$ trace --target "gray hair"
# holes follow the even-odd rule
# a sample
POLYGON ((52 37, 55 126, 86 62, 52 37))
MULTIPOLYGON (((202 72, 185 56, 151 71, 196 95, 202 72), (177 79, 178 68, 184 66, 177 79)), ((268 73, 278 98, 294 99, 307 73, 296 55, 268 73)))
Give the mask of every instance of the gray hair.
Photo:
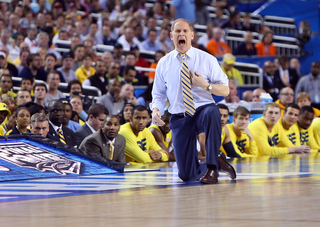
POLYGON ((41 32, 37 35, 36 40, 38 43, 41 36, 46 36, 46 37, 49 42, 49 35, 45 32, 41 32))
POLYGON ((34 125, 35 122, 43 122, 47 121, 49 124, 49 119, 47 115, 43 113, 36 113, 32 115, 31 118, 31 125, 34 125))

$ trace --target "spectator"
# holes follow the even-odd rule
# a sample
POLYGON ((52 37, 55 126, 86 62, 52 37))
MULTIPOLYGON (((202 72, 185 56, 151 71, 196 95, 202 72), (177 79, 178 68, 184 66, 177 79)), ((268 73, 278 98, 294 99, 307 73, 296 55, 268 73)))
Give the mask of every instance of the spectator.
POLYGON ((254 25, 252 24, 251 23, 251 17, 249 13, 245 13, 244 17, 243 15, 242 30, 244 31, 257 32, 254 25))
POLYGON ((75 71, 77 78, 82 84, 84 81, 84 80, 94 75, 96 71, 95 72, 95 68, 91 66, 93 61, 93 59, 91 55, 87 54, 85 54, 83 58, 83 65, 75 71))
POLYGON ((44 107, 45 107, 45 100, 48 90, 47 92, 47 88, 45 84, 43 83, 36 83, 33 88, 34 98, 34 103, 38 104, 44 107))
POLYGON ((148 35, 146 40, 141 43, 142 50, 151 51, 156 51, 160 50, 160 46, 157 42, 156 40, 157 36, 157 31, 154 29, 149 29, 148 31, 148 35))
POLYGON ((261 94, 263 93, 267 93, 266 92, 265 90, 261 88, 258 88, 254 90, 253 93, 253 102, 262 102, 261 94))
POLYGON ((14 97, 8 94, 3 94, 2 97, 2 102, 6 104, 8 108, 11 112, 12 113, 16 111, 16 103, 14 97))
POLYGON ((164 27, 165 28, 161 28, 159 35, 157 39, 158 44, 159 42, 160 48, 160 49, 166 53, 171 51, 172 49, 173 51, 173 45, 171 39, 169 37, 170 31, 169 29, 164 27))
MULTIPOLYGON (((39 68, 41 69, 38 70, 45 72, 42 74, 45 74, 45 78, 47 79, 48 74, 53 71, 54 71, 54 68, 56 64, 56 60, 57 60, 55 55, 51 53, 48 53, 46 56, 45 61, 45 65, 39 68)), ((62 76, 61 77, 59 72, 59 74, 60 78, 60 82, 65 82, 63 77, 62 76)))
POLYGON ((252 102, 253 100, 253 92, 250 90, 246 90, 248 91, 244 91, 242 94, 242 100, 246 101, 247 102, 252 102))
POLYGON ((124 52, 123 50, 123 46, 119 43, 116 43, 114 46, 114 51, 113 53, 114 61, 119 63, 121 67, 122 66, 124 65, 124 59, 122 59, 122 56, 124 52))
POLYGON ((14 125, 12 129, 6 132, 6 135, 23 134, 30 133, 30 131, 27 127, 29 126, 30 122, 30 114, 29 110, 25 107, 20 107, 16 112, 16 125, 14 125))
POLYGON ((237 86, 239 85, 243 85, 243 79, 241 74, 240 71, 235 68, 234 67, 234 66, 236 59, 232 54, 228 53, 226 54, 224 54, 222 63, 221 68, 226 75, 228 76, 229 80, 233 80, 236 84, 237 86))
POLYGON ((204 25, 208 25, 211 21, 211 19, 209 15, 209 11, 207 10, 206 5, 204 1, 205 0, 195 0, 196 15, 196 19, 195 23, 197 24, 204 25))
POLYGON ((94 50, 93 47, 93 41, 89 39, 88 39, 84 41, 85 50, 85 54, 90 55, 92 57, 92 61, 95 62, 99 59, 100 59, 100 57, 96 55, 93 51, 94 50))
POLYGON ((27 37, 25 37, 24 42, 26 42, 28 45, 30 49, 36 47, 37 45, 37 41, 36 39, 38 32, 37 26, 35 24, 31 24, 29 27, 29 28, 27 32, 27 37))
POLYGON ((209 40, 213 38, 213 30, 215 26, 214 23, 209 23, 207 26, 206 33, 201 36, 198 40, 198 43, 199 49, 205 50, 206 52, 206 48, 208 44, 209 40))
POLYGON ((311 70, 309 74, 299 79, 295 91, 296 97, 298 93, 303 92, 307 92, 311 99, 311 103, 315 104, 318 108, 320 105, 320 75, 319 77, 320 71, 320 63, 316 61, 315 61, 311 63, 311 70))
MULTIPOLYGON (((10 117, 11 116, 11 112, 8 107, 5 103, 0 103, 0 125, 1 125, 7 121, 7 117, 10 117)), ((2 127, 0 127, 0 133, 3 132, 2 127)))
POLYGON ((39 53, 41 60, 41 67, 45 66, 45 59, 48 53, 48 50, 44 48, 43 49, 42 47, 38 49, 37 53, 39 53))
POLYGON ((20 18, 20 16, 19 15, 15 13, 11 13, 9 18, 8 29, 12 34, 17 32, 18 30, 18 25, 20 18))
POLYGON ((126 103, 124 107, 118 115, 120 118, 120 124, 122 125, 128 122, 130 122, 130 120, 132 113, 132 108, 133 110, 134 106, 136 106, 131 103, 126 103))
POLYGON ((36 47, 31 48, 31 53, 37 53, 38 49, 40 48, 44 48, 49 52, 47 53, 51 53, 55 55, 57 60, 57 64, 60 64, 61 62, 61 58, 62 58, 60 54, 56 51, 54 49, 50 49, 49 47, 49 43, 50 39, 48 33, 44 32, 40 32, 37 36, 36 41, 37 39, 38 46, 36 47))
POLYGON ((104 61, 100 59, 96 63, 95 70, 95 74, 87 79, 85 79, 82 85, 85 86, 93 86, 97 88, 101 91, 102 95, 106 94, 107 92, 108 80, 106 76, 105 75, 106 69, 106 65, 104 61))
POLYGON ((31 133, 38 135, 42 137, 51 139, 56 140, 56 138, 51 136, 52 135, 48 134, 49 130, 49 119, 47 115, 42 113, 35 113, 35 114, 31 116, 30 129, 31 133))
POLYGON ((111 62, 111 63, 108 70, 108 74, 106 76, 108 79, 109 80, 117 78, 118 81, 121 82, 122 78, 119 74, 120 72, 120 64, 117 62, 111 62))
POLYGON ((132 27, 127 27, 125 30, 124 34, 119 37, 117 41, 120 45, 121 44, 124 49, 129 49, 133 46, 135 45, 140 46, 141 43, 140 42, 135 36, 134 31, 132 27))
POLYGON ((299 75, 299 79, 300 78, 303 76, 304 76, 300 71, 300 62, 298 58, 291 58, 289 67, 292 69, 295 69, 296 70, 298 75, 299 75))
MULTIPOLYGON (((20 55, 22 51, 26 51, 26 50, 30 52, 30 49, 27 43, 26 42, 22 42, 19 47, 19 53, 20 55)), ((15 58, 12 63, 16 66, 20 64, 21 62, 20 56, 16 58, 15 58)))
MULTIPOLYGON (((83 38, 86 40, 88 40, 89 39, 93 41, 93 45, 95 45, 104 44, 101 36, 99 36, 97 32, 98 32, 98 26, 95 22, 91 23, 89 27, 89 31, 88 35, 83 38)), ((86 44, 85 45, 86 47, 86 44)))
MULTIPOLYGON (((112 62, 114 61, 113 57, 111 52, 107 51, 105 51, 102 55, 101 59, 105 62, 106 66, 106 69, 108 70, 111 63, 112 62)), ((108 71, 106 71, 107 74, 108 71)))
MULTIPOLYGON (((308 93, 306 92, 299 92, 296 97, 296 102, 299 106, 301 108, 304 106, 311 106, 311 99, 308 93)), ((312 107, 314 114, 314 118, 319 117, 320 115, 320 110, 314 107, 312 107)))
POLYGON ((230 46, 229 48, 228 44, 222 41, 221 40, 222 36, 222 32, 221 28, 217 27, 213 29, 213 37, 208 43, 207 47, 206 47, 209 53, 217 57, 221 57, 225 54, 227 53, 231 53, 230 46))
POLYGON ((293 103, 294 99, 294 92, 292 88, 288 87, 285 87, 280 90, 280 98, 274 103, 278 104, 281 110, 281 117, 282 117, 286 106, 290 103, 293 103))
MULTIPOLYGON (((131 52, 135 53, 135 55, 136 57, 134 66, 142 67, 147 68, 151 67, 150 66, 149 62, 145 60, 145 59, 140 56, 140 54, 139 47, 137 46, 131 48, 131 52)), ((138 73, 142 75, 140 76, 145 76, 145 72, 140 72, 138 73)))
POLYGON ((275 71, 274 76, 274 82, 277 88, 280 90, 284 87, 291 87, 294 91, 297 84, 299 80, 299 76, 296 71, 296 70, 289 68, 289 58, 286 56, 281 56, 279 59, 280 67, 275 71))
POLYGON ((108 93, 98 98, 97 103, 100 104, 104 105, 108 110, 110 114, 117 114, 122 110, 124 106, 124 102, 120 94, 121 84, 117 79, 110 79, 108 85, 108 93))
POLYGON ((18 106, 22 105, 28 102, 31 102, 32 101, 30 93, 27 89, 20 89, 17 93, 16 101, 18 106))
POLYGON ((262 56, 273 56, 277 55, 277 51, 276 46, 274 46, 272 42, 273 36, 273 32, 270 30, 268 30, 264 32, 263 36, 262 41, 256 44, 255 46, 257 51, 257 55, 262 56))
POLYGON ((69 128, 70 129, 75 132, 77 130, 82 126, 79 123, 75 123, 77 122, 71 120, 73 111, 72 108, 71 104, 67 101, 66 100, 62 100, 62 101, 64 105, 64 115, 62 121, 62 125, 69 128))
POLYGON ((257 52, 254 44, 252 43, 253 37, 252 33, 250 31, 246 31, 248 32, 245 32, 243 38, 244 36, 244 42, 241 42, 237 47, 234 53, 234 55, 246 55, 248 56, 257 55, 257 52))
POLYGON ((125 103, 132 103, 133 105, 137 105, 139 104, 134 94, 134 86, 132 84, 126 83, 128 84, 124 84, 121 88, 121 90, 120 94, 123 99, 125 103))
POLYGON ((27 58, 30 53, 30 51, 28 50, 25 50, 21 51, 19 55, 20 57, 20 64, 19 64, 15 67, 18 69, 19 75, 24 67, 28 67, 27 60, 27 58))
POLYGON ((273 62, 269 61, 267 61, 264 63, 263 74, 263 89, 265 90, 272 96, 273 100, 274 101, 278 99, 279 90, 274 83, 274 75, 276 68, 273 62))
POLYGON ((71 51, 70 52, 74 55, 75 50, 77 46, 81 44, 81 40, 79 36, 77 34, 73 34, 71 37, 71 42, 70 47, 71 51))
POLYGON ((220 102, 218 103, 240 103, 241 101, 239 97, 237 95, 237 86, 235 82, 231 80, 229 82, 229 91, 230 91, 228 96, 227 96, 220 102))
POLYGON ((242 26, 240 20, 241 17, 239 12, 238 11, 234 11, 232 12, 231 12, 228 20, 223 24, 221 26, 222 29, 231 29, 242 30, 242 26))
MULTIPOLYGON (((49 134, 54 137, 61 142, 70 146, 75 146, 76 148, 76 137, 73 131, 68 128, 63 126, 62 123, 62 119, 64 115, 64 107, 63 103, 59 100, 53 100, 49 102, 48 106, 48 110, 49 124, 50 122, 49 129, 49 134)), ((49 78, 50 76, 52 74, 49 74, 49 78)))
POLYGON ((88 118, 84 125, 75 132, 78 146, 80 146, 81 142, 88 136, 98 131, 103 128, 104 119, 109 115, 109 113, 105 106, 104 106, 100 104, 93 104, 89 109, 88 114, 88 118))
POLYGON ((13 49, 12 48, 12 46, 9 41, 10 41, 9 38, 10 40, 11 33, 8 29, 4 28, 5 29, 2 29, 1 33, 0 42, 0 46, 4 46, 9 50, 13 49))
POLYGON ((11 75, 12 76, 17 77, 18 75, 18 71, 16 67, 12 64, 8 62, 7 61, 7 57, 5 52, 1 51, 0 52, 0 69, 8 69, 11 75))
POLYGON ((11 75, 3 73, 2 74, 0 78, 0 89, 1 89, 0 91, 2 95, 6 94, 10 95, 15 98, 17 95, 12 90, 11 92, 13 85, 12 79, 11 75))
POLYGON ((215 11, 216 17, 213 21, 213 22, 215 25, 215 27, 220 27, 225 23, 227 22, 227 19, 225 19, 223 13, 223 9, 221 7, 217 6, 215 11))
POLYGON ((134 84, 138 82, 138 80, 136 78, 137 73, 134 66, 128 65, 129 66, 125 66, 123 70, 123 78, 121 82, 121 86, 123 86, 123 85, 128 83, 130 84, 134 84))
POLYGON ((60 81, 60 76, 58 72, 57 71, 53 71, 49 73, 47 79, 48 87, 48 91, 44 101, 45 106, 49 106, 48 105, 51 100, 58 100, 62 98, 66 98, 64 94, 60 91, 58 89, 60 81))
POLYGON ((78 79, 77 78, 77 77, 74 70, 72 70, 72 67, 74 63, 73 57, 74 58, 72 51, 64 54, 62 60, 62 67, 58 68, 57 70, 62 76, 64 81, 67 83, 72 80, 78 79))
POLYGON ((127 161, 133 162, 144 163, 148 163, 158 161, 168 161, 168 157, 167 152, 160 147, 157 143, 152 134, 146 127, 149 120, 149 116, 148 112, 146 108, 142 106, 135 106, 132 111, 132 116, 129 123, 127 123, 121 126, 119 134, 123 135, 126 139, 126 143, 125 152, 127 161))
MULTIPOLYGON (((148 34, 150 29, 156 29, 157 25, 157 21, 155 17, 151 17, 147 18, 147 26, 144 27, 143 34, 143 38, 146 39, 147 39, 148 34)), ((158 36, 158 33, 157 34, 158 36)))
MULTIPOLYGON (((158 62, 161 58, 165 56, 165 52, 161 50, 160 50, 156 52, 155 55, 155 62, 153 63, 151 63, 150 68, 152 69, 156 69, 158 62)), ((149 72, 148 77, 149 84, 153 82, 153 80, 154 82, 155 72, 151 72, 153 71, 149 72)))
POLYGON ((112 33, 110 26, 103 26, 102 29, 102 34, 101 38, 103 42, 104 45, 107 45, 114 46, 114 45, 116 42, 117 41, 112 38, 111 37, 111 31, 112 33))
POLYGON ((83 62, 83 58, 85 53, 85 46, 81 44, 75 47, 75 49, 74 54, 75 52, 74 64, 73 62, 72 70, 75 71, 82 66, 83 62))
POLYGON ((96 154, 98 155, 117 162, 125 164, 126 162, 125 153, 124 151, 126 142, 124 137, 118 133, 120 128, 119 118, 114 115, 106 117, 104 121, 103 128, 89 136, 84 139, 80 146, 80 149, 84 150, 90 153, 96 154))
POLYGON ((45 72, 43 70, 39 70, 41 66, 41 61, 40 56, 37 52, 37 54, 29 54, 27 58, 27 62, 28 66, 23 68, 20 74, 19 73, 19 77, 23 78, 27 77, 33 79, 39 80, 46 81, 47 76, 45 72))
POLYGON ((72 104, 73 111, 75 111, 78 115, 80 119, 79 120, 79 124, 82 126, 85 122, 88 117, 88 115, 83 109, 83 102, 80 96, 74 96, 70 101, 71 106, 72 104))
POLYGON ((30 78, 22 78, 22 80, 20 82, 20 89, 25 89, 29 91, 31 95, 32 97, 33 95, 33 91, 32 86, 33 88, 33 83, 34 81, 30 78))
POLYGON ((67 88, 69 94, 72 99, 75 95, 76 96, 82 95, 82 84, 77 80, 73 80, 69 82, 67 88))

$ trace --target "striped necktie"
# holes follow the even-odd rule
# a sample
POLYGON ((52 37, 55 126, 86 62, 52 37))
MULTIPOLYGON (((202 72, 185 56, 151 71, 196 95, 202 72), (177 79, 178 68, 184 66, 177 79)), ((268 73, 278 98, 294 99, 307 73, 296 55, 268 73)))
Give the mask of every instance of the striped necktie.
POLYGON ((185 54, 181 54, 182 59, 181 76, 182 87, 183 95, 183 100, 185 108, 186 113, 191 116, 193 116, 195 112, 195 108, 193 98, 191 87, 190 75, 189 72, 185 54))
POLYGON ((111 141, 109 144, 109 159, 112 160, 113 158, 114 151, 113 147, 113 143, 111 141))
POLYGON ((66 144, 65 137, 63 136, 61 128, 60 127, 57 131, 60 139, 60 142, 64 143, 65 144, 66 144))

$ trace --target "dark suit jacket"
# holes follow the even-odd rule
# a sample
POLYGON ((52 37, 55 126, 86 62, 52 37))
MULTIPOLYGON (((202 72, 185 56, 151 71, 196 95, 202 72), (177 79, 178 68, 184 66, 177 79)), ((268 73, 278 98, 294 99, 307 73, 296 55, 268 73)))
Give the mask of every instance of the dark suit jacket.
POLYGON ((271 95, 273 99, 273 101, 276 101, 278 99, 279 91, 276 87, 274 83, 272 83, 266 78, 270 77, 264 73, 263 76, 263 89, 271 95), (271 92, 268 90, 273 89, 277 90, 275 92, 271 92))
MULTIPOLYGON (((294 69, 289 68, 288 70, 289 74, 290 84, 292 89, 295 90, 296 85, 299 79, 299 75, 298 75, 296 70, 294 69)), ((274 83, 277 89, 278 88, 280 92, 280 90, 285 87, 285 86, 282 81, 280 77, 280 73, 279 69, 277 69, 274 74, 274 83)))
MULTIPOLYGON (((74 132, 68 128, 63 126, 62 127, 63 135, 64 135, 66 142, 67 145, 72 146, 77 146, 76 137, 74 132)), ((56 140, 60 141, 59 135, 58 134, 54 129, 50 123, 49 125, 49 133, 52 136, 56 138, 56 140)))
POLYGON ((77 142, 77 146, 79 147, 82 141, 88 136, 92 134, 92 131, 91 130, 86 123, 77 130, 75 132, 77 142))
MULTIPOLYGON (((84 139, 79 147, 79 149, 84 150, 88 152, 98 154, 96 155, 102 156, 108 159, 109 159, 109 149, 108 140, 105 136, 101 128, 100 130, 87 137, 84 139)), ((113 159, 111 160, 121 163, 126 163, 125 153, 124 150, 126 143, 125 139, 122 135, 118 134, 115 138, 114 151, 113 159)))

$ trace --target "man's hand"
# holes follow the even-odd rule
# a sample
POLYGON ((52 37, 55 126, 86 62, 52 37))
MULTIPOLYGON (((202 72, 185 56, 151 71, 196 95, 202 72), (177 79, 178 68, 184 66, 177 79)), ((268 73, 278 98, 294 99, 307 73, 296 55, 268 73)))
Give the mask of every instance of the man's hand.
POLYGON ((162 156, 162 155, 159 151, 149 150, 148 152, 150 156, 150 158, 154 161, 161 160, 162 156))
POLYGON ((194 73, 190 71, 190 76, 191 84, 195 86, 200 87, 204 89, 208 89, 207 88, 209 85, 209 83, 204 80, 203 76, 202 76, 196 72, 194 73))
POLYGON ((116 102, 121 102, 122 101, 122 97, 119 92, 115 92, 114 97, 116 102))
POLYGON ((133 104, 135 105, 139 105, 139 104, 136 97, 133 95, 126 100, 133 104))
POLYGON ((306 153, 310 153, 311 151, 310 147, 306 145, 303 145, 295 147, 296 149, 295 148, 295 153, 301 154, 306 153))
POLYGON ((152 112, 152 123, 159 126, 163 126, 165 124, 161 119, 161 115, 160 111, 156 108, 154 108, 152 112))
POLYGON ((243 129, 242 128, 242 132, 247 135, 250 139, 250 141, 253 141, 253 136, 250 130, 246 127, 243 129))

